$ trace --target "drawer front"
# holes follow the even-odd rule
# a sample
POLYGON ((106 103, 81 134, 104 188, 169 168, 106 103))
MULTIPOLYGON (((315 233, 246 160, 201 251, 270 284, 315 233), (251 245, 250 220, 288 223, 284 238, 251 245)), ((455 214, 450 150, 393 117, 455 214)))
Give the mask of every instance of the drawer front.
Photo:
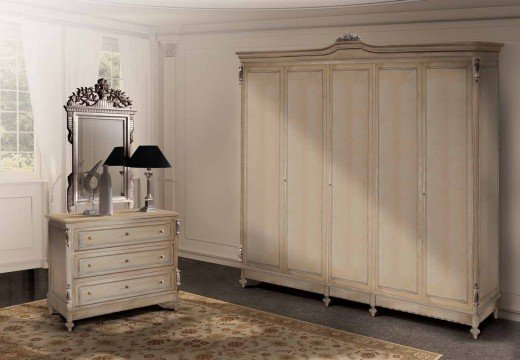
POLYGON ((91 229, 79 230, 78 235, 77 250, 103 248, 155 241, 168 240, 173 238, 173 223, 169 222, 165 223, 161 223, 136 226, 124 226, 106 229, 91 229))
POLYGON ((132 297, 142 295, 171 290, 174 289, 172 273, 165 273, 121 280, 112 281, 104 283, 92 284, 80 284, 76 286, 76 305, 80 306, 85 305, 132 297))
POLYGON ((150 250, 142 250, 131 252, 92 257, 80 258, 75 259, 77 274, 78 277, 92 276, 125 271, 144 269, 161 266, 173 265, 173 246, 150 250))

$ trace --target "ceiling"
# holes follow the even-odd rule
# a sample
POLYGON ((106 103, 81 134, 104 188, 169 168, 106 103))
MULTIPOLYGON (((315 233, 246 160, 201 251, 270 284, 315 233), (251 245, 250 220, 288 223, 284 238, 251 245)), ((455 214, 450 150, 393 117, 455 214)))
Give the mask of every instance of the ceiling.
POLYGON ((175 26, 180 27, 190 25, 239 23, 237 22, 261 21, 351 15, 394 13, 417 11, 426 11, 480 8, 490 8, 502 6, 520 6, 520 0, 44 0, 0 0, 2 2, 29 5, 50 10, 59 10, 65 12, 96 17, 159 28, 167 26, 175 26))

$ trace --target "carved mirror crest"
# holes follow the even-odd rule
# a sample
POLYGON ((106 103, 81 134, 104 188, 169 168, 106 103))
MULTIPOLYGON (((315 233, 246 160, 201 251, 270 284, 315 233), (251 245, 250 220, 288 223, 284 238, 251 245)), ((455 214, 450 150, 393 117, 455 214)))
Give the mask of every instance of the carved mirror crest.
MULTIPOLYGON (((118 89, 112 89, 106 79, 99 79, 93 87, 80 87, 69 98, 65 107, 67 115, 68 142, 72 144, 72 172, 68 175, 67 206, 67 212, 80 212, 84 210, 90 198, 96 190, 98 169, 105 161, 114 148, 121 147, 125 157, 128 158, 130 154, 130 146, 133 141, 134 121, 133 117, 136 112, 131 101, 124 92, 118 89)), ((125 204, 127 208, 133 208, 134 203, 133 184, 133 174, 126 166, 112 166, 108 168, 111 174, 114 204, 119 203, 125 204)))

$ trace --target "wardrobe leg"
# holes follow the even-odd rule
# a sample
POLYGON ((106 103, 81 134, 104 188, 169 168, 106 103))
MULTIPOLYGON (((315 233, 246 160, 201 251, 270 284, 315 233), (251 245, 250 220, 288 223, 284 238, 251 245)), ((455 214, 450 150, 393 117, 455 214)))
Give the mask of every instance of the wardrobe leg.
POLYGON ((328 296, 327 296, 323 298, 324 305, 327 307, 329 307, 331 300, 328 296))
POLYGON ((245 273, 244 275, 243 269, 241 272, 241 276, 239 282, 239 283, 242 288, 245 288, 246 287, 247 281, 245 277, 245 273))

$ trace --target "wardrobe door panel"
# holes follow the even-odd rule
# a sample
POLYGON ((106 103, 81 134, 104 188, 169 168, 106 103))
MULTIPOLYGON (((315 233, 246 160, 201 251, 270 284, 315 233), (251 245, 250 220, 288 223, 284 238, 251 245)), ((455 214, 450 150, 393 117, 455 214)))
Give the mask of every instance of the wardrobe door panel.
POLYGON ((247 142, 246 149, 247 153, 246 194, 246 236, 247 242, 246 261, 250 265, 279 268, 281 263, 280 228, 280 219, 282 215, 280 210, 281 198, 281 175, 280 171, 281 157, 281 75, 279 71, 274 70, 269 72, 248 72, 247 77, 247 100, 246 109, 247 142))
POLYGON ((468 302, 468 262, 471 255, 467 239, 467 208, 468 192, 467 162, 468 86, 468 79, 466 67, 460 68, 430 68, 426 70, 426 89, 427 93, 426 116, 427 149, 426 154, 426 192, 427 198, 426 215, 426 295, 430 301, 445 301, 464 304, 468 302))
POLYGON ((419 287, 419 268, 418 255, 421 247, 418 232, 418 185, 419 181, 418 162, 418 110, 419 105, 418 94, 418 69, 414 66, 406 67, 401 68, 380 68, 378 74, 378 118, 379 142, 378 156, 379 160, 378 197, 378 268, 377 275, 379 292, 392 293, 413 298, 418 297, 419 287))
POLYGON ((322 216, 323 204, 323 138, 324 74, 322 69, 301 69, 293 68, 288 71, 287 88, 287 177, 288 186, 287 191, 287 265, 289 272, 297 272, 310 275, 322 276, 323 242, 322 216))
POLYGON ((332 73, 332 181, 331 278, 333 284, 343 284, 365 288, 369 285, 369 191, 370 187, 369 170, 369 128, 371 102, 370 89, 370 70, 366 68, 335 68, 332 73))

